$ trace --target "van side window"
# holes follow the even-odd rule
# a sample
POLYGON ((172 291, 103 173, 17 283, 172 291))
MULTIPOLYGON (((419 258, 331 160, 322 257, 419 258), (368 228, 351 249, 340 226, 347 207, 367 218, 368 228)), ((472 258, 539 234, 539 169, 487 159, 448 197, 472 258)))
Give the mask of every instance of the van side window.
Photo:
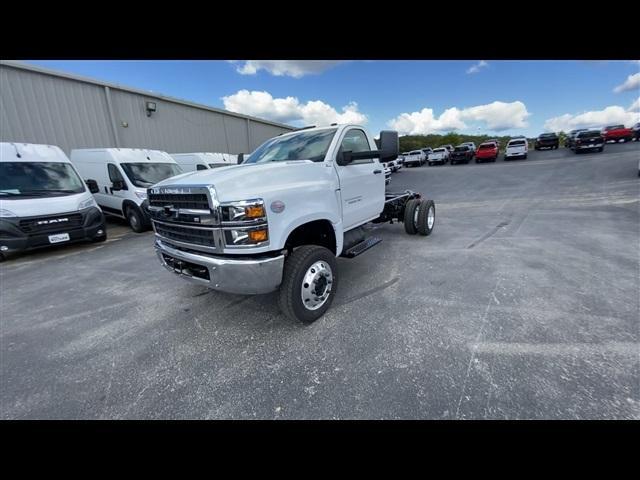
MULTIPOLYGON (((364 132, 359 129, 350 129, 345 135, 342 141, 340 148, 341 151, 350 151, 354 153, 366 151, 370 151, 371 149, 367 138, 364 132)), ((352 164, 359 164, 374 163, 373 157, 372 159, 353 160, 352 164)))
POLYGON ((111 182, 117 181, 121 181, 124 182, 124 179, 122 175, 119 171, 116 165, 114 164, 108 163, 108 168, 109 178, 111 182))
POLYGON ((196 167, 197 170, 206 170, 207 168, 206 166, 201 164, 197 164, 196 167))

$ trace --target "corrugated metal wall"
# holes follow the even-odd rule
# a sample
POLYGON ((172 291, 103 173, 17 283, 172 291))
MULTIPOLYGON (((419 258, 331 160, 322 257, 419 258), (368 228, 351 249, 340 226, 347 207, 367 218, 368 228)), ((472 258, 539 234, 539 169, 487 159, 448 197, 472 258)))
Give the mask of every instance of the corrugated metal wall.
POLYGON ((265 140, 289 129, 277 125, 184 104, 111 86, 107 88, 103 85, 20 67, 0 63, 0 141, 53 144, 58 146, 68 154, 72 148, 97 147, 124 147, 160 149, 171 153, 205 151, 239 154, 251 152, 265 140), (145 110, 146 100, 157 103, 157 111, 148 117, 145 110), (109 111, 109 97, 113 118, 109 111))

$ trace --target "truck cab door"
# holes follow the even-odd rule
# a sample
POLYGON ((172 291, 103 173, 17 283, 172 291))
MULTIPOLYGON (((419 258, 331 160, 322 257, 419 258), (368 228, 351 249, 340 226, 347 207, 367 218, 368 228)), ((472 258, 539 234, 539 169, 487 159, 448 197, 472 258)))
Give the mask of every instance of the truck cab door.
MULTIPOLYGON (((383 165, 375 158, 369 159, 358 159, 347 165, 339 165, 335 162, 340 185, 343 225, 343 229, 346 230, 364 223, 378 216, 384 208, 385 192, 385 178, 383 165)), ((341 155, 342 151, 363 152, 377 149, 375 145, 371 145, 365 132, 358 128, 352 128, 344 132, 337 155, 341 155)))

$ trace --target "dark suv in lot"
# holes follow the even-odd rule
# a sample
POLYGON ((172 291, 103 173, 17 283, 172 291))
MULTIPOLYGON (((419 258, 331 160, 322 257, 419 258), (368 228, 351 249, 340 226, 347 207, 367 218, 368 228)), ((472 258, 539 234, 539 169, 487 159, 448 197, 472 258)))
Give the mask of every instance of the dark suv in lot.
POLYGON ((573 144, 577 135, 581 132, 587 131, 589 129, 575 129, 577 130, 573 130, 568 133, 566 138, 565 139, 565 147, 572 149, 573 149, 573 144))
POLYGON ((467 145, 459 145, 454 148, 453 152, 451 152, 450 159, 451 165, 453 165, 461 162, 467 164, 473 159, 474 153, 471 147, 467 145))
POLYGON ((605 143, 605 139, 600 130, 589 130, 578 133, 574 140, 572 148, 576 154, 582 151, 596 150, 602 153, 605 143))
POLYGON ((537 137, 534 146, 535 150, 539 150, 543 148, 558 149, 559 145, 559 137, 554 133, 544 133, 537 137))

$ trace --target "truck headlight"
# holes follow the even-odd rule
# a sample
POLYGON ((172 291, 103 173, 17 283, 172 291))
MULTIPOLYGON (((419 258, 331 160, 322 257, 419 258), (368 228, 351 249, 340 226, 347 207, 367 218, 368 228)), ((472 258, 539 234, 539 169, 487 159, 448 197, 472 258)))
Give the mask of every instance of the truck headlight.
POLYGON ((10 211, 9 210, 0 208, 0 218, 17 217, 17 215, 10 211))
POLYGON ((90 198, 82 201, 81 201, 78 206, 78 210, 82 210, 91 207, 98 207, 97 203, 93 197, 90 198))
POLYGON ((266 226, 263 226, 251 229, 233 229, 225 230, 225 243, 230 246, 254 245, 261 244, 268 241, 268 229, 266 226))
POLYGON ((263 219, 266 219, 266 211, 264 207, 264 203, 262 199, 256 199, 247 201, 231 202, 222 206, 222 213, 223 221, 233 222, 252 221, 263 219))
POLYGON ((147 192, 145 191, 135 191, 136 196, 140 199, 142 200, 146 200, 147 198, 147 192))

